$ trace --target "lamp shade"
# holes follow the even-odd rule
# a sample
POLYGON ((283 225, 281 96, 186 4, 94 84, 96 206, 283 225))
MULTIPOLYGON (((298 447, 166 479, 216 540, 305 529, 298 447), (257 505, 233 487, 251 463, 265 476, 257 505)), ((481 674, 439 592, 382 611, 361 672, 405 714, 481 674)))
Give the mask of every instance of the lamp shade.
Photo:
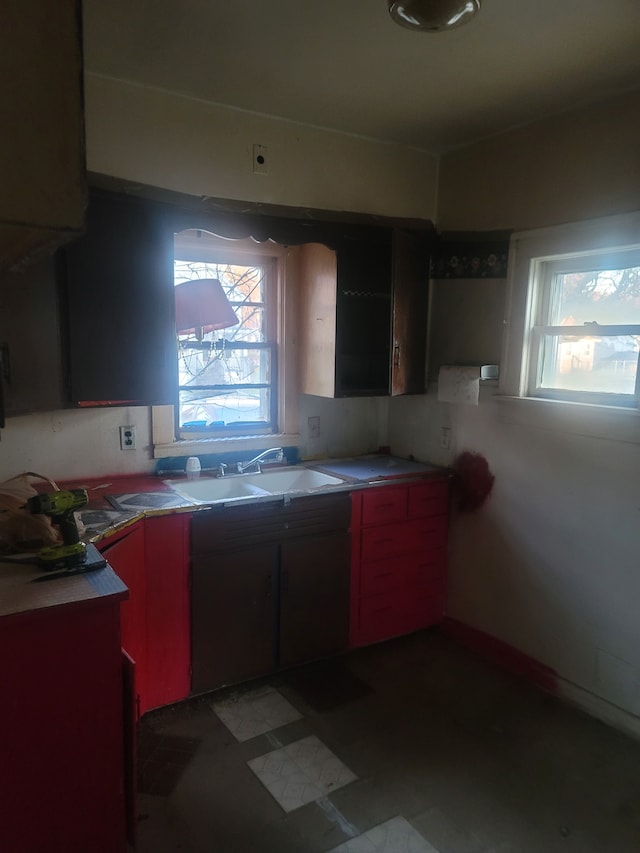
POLYGON ((176 329, 179 334, 187 334, 193 332, 201 339, 202 333, 225 328, 236 325, 240 322, 233 309, 225 293, 219 280, 202 278, 187 281, 175 286, 175 301, 176 329))
POLYGON ((393 20, 402 26, 411 29, 428 32, 438 32, 454 28, 467 22, 478 12, 481 0, 388 0, 389 11, 393 20))

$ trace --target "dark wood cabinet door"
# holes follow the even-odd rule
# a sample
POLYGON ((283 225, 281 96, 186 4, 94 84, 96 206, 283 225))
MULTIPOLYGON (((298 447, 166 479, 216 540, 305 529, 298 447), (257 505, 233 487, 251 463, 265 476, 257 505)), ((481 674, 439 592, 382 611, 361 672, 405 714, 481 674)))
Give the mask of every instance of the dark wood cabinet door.
POLYGON ((2 365, 0 372, 0 384, 4 378, 5 412, 7 416, 20 415, 41 411, 52 411, 63 408, 65 403, 60 347, 59 314, 53 257, 41 256, 19 270, 0 273, 0 333, 2 365))
POLYGON ((83 95, 82 0, 61 0, 53 3, 46 0, 30 0, 26 3, 2 3, 2 26, 0 30, 0 69, 3 134, 0 169, 0 268, 6 268, 38 251, 49 252, 77 235, 82 227, 86 205, 86 182, 83 95))
POLYGON ((194 557, 192 567, 192 692, 201 693, 228 684, 238 683, 273 671, 276 665, 276 617, 278 557, 279 548, 275 542, 260 547, 232 550, 194 557))
POLYGON ((391 324, 392 270, 391 232, 387 229, 372 229, 367 235, 343 238, 337 247, 337 273, 335 379, 335 396, 369 396, 388 395, 390 379, 390 346, 391 324))
POLYGON ((393 338, 391 388, 392 395, 424 393, 426 385, 425 377, 430 247, 430 233, 396 228, 393 234, 393 338))
POLYGON ((347 531, 309 537, 283 542, 281 551, 279 661, 281 668, 345 651, 348 646, 349 629, 350 539, 347 531))
POLYGON ((92 192, 85 235, 59 254, 59 274, 65 347, 70 401, 77 403, 128 402, 142 404, 173 404, 177 386, 177 368, 173 276, 173 233, 168 216, 162 208, 135 198, 92 192))

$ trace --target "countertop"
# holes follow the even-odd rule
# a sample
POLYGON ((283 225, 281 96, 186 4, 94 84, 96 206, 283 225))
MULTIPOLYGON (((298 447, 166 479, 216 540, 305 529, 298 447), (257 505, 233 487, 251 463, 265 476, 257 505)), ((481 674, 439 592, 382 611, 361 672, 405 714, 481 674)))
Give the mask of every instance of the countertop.
MULTIPOLYGON (((102 540, 150 515, 154 516, 178 512, 190 512, 208 508, 176 497, 169 506, 159 507, 152 501, 141 501, 145 506, 128 509, 116 509, 107 496, 176 496, 161 477, 151 475, 134 475, 96 478, 86 478, 60 483, 62 488, 85 488, 90 498, 87 507, 76 514, 82 540, 98 544, 102 540)), ((127 588, 109 566, 91 572, 40 582, 35 580, 45 574, 32 564, 0 561, 0 617, 62 605, 84 602, 110 595, 127 596, 127 588)), ((359 489, 389 481, 408 480, 416 478, 448 476, 450 472, 446 468, 390 456, 373 454, 350 458, 316 460, 306 463, 308 467, 344 478, 344 485, 338 487, 338 491, 359 489)))
POLYGON ((128 595, 128 589, 109 566, 91 572, 39 582, 38 579, 47 575, 36 566, 31 564, 0 561, 0 617, 6 617, 20 613, 31 612, 59 606, 85 602, 115 595, 125 599, 128 595))
MULTIPOLYGON (((61 483, 63 488, 85 488, 89 496, 89 505, 76 516, 80 523, 80 533, 84 541, 98 543, 102 539, 146 516, 207 509, 207 505, 195 504, 179 498, 163 480, 167 478, 150 475, 131 475, 97 478, 87 478, 61 483), (152 496, 172 496, 171 505, 156 506, 152 496), (125 501, 115 505, 107 497, 124 496, 125 501)), ((449 476, 449 470, 442 467, 381 454, 370 454, 362 456, 336 459, 313 460, 303 464, 307 467, 344 478, 344 485, 337 487, 336 491, 360 489, 390 481, 407 480, 416 478, 449 476)))
POLYGON ((446 475, 447 471, 442 467, 396 457, 377 454, 372 454, 357 457, 321 460, 313 463, 313 467, 362 483, 370 483, 374 481, 429 475, 440 476, 446 475))

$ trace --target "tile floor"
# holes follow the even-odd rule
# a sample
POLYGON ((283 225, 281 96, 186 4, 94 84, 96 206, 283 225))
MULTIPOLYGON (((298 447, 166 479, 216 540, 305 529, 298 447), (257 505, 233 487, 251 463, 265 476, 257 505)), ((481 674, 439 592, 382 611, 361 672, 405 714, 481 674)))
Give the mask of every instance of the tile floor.
POLYGON ((463 853, 638 853, 640 849, 640 742, 635 741, 480 660, 433 630, 402 638, 236 688, 201 697, 144 716, 139 731, 139 853, 463 853))

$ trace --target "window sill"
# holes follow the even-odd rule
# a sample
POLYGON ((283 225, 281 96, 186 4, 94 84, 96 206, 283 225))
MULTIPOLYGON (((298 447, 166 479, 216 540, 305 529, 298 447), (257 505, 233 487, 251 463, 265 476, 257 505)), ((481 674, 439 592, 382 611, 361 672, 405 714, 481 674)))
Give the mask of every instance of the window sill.
POLYGON ((499 417, 501 422, 534 428, 558 431, 613 441, 640 444, 640 411, 634 408, 618 407, 527 397, 522 397, 496 394, 492 398, 501 410, 499 417))
POLYGON ((153 458, 163 458, 227 452, 261 450, 281 445, 294 446, 298 447, 302 439, 299 434, 265 434, 250 436, 234 436, 199 439, 181 440, 169 443, 155 444, 153 448, 153 458))

